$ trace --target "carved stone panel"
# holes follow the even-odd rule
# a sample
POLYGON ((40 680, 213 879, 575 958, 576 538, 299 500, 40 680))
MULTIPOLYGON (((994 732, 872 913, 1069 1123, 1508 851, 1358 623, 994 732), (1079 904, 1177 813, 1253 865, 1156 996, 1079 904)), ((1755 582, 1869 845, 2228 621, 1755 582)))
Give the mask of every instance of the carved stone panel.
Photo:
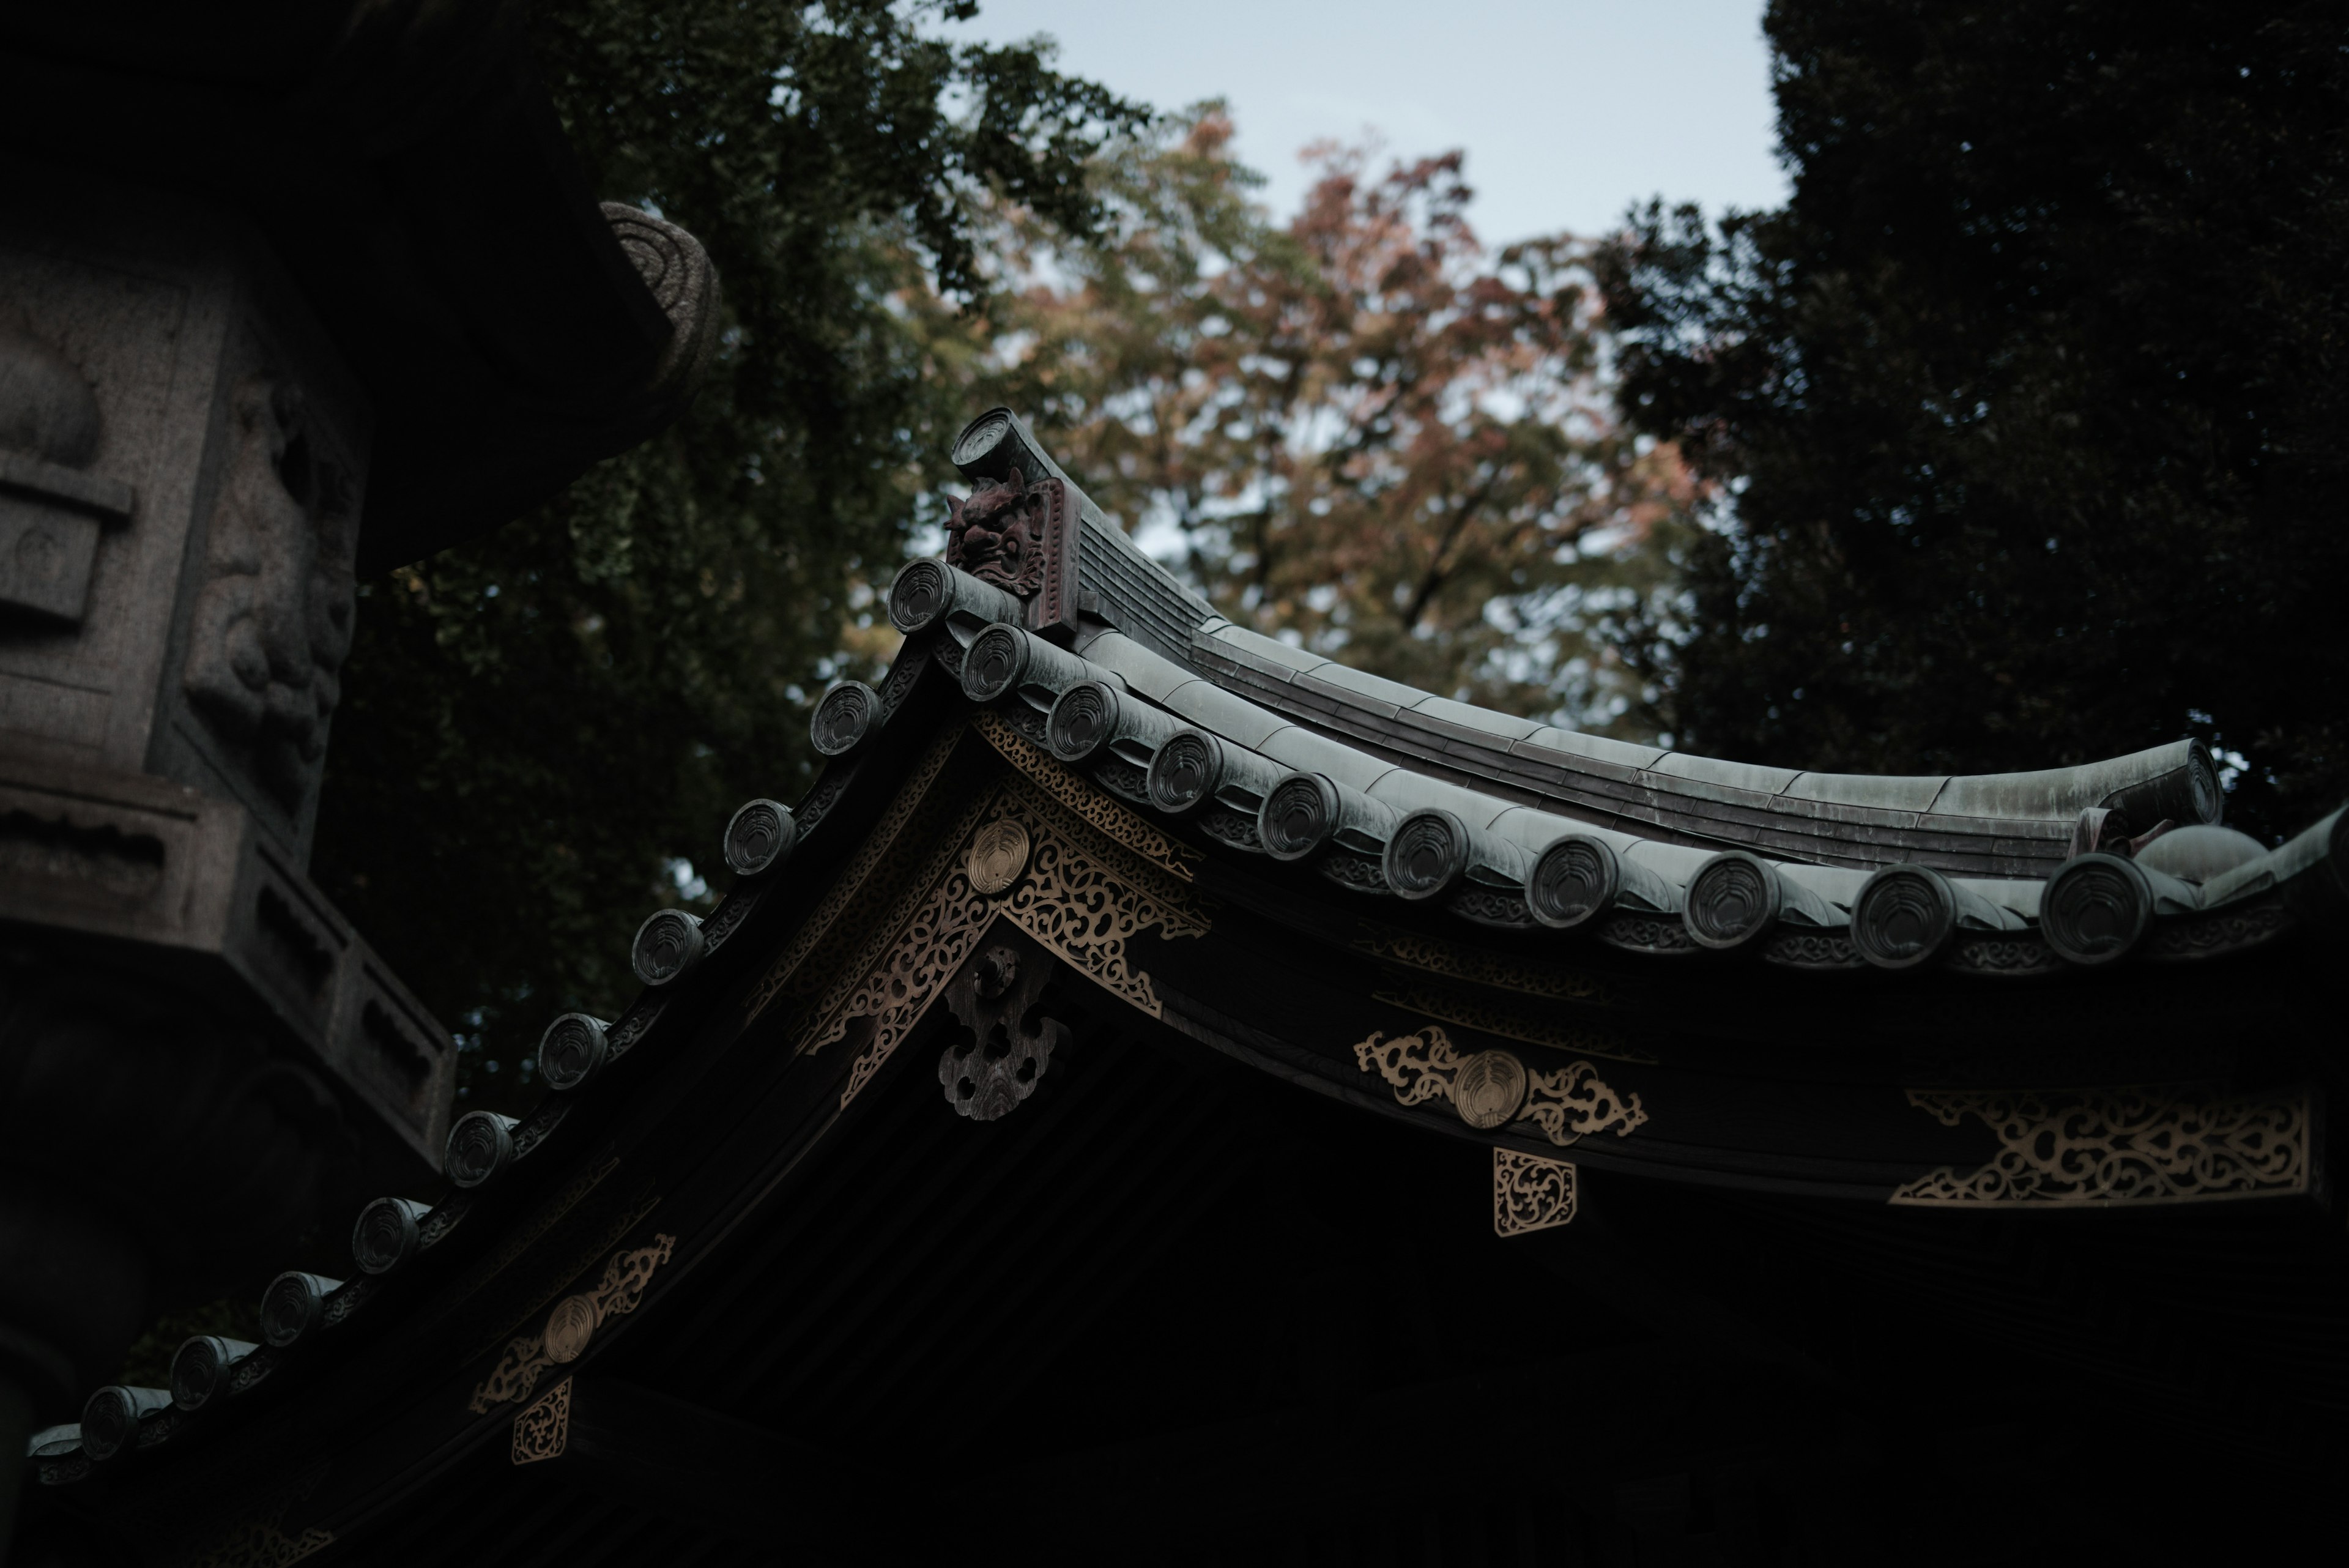
POLYGON ((372 417, 331 344, 261 243, 225 208, 11 163, 9 211, 0 214, 0 743, 21 761, 162 777, 243 805, 298 860, 305 857, 322 753, 352 624, 352 575, 372 417))
POLYGON ((98 454, 101 422, 96 398, 85 377, 56 348, 25 329, 0 319, 0 613, 15 611, 77 625, 84 614, 102 523, 119 523, 130 511, 130 489, 119 482, 94 478, 85 472, 98 454))
POLYGON ((182 683, 190 704, 222 749, 242 761, 256 783, 289 816, 297 815, 326 748, 326 728, 339 696, 339 669, 351 643, 355 608, 353 566, 358 524, 357 483, 345 464, 322 451, 300 389, 288 379, 250 375, 231 394, 223 475, 211 513, 202 575, 187 639, 182 683))

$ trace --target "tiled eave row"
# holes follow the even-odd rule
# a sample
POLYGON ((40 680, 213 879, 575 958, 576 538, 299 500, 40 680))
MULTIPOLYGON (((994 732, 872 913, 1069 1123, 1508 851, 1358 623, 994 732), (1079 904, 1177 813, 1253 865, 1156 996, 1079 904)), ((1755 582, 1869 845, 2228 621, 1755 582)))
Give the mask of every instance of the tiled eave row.
MULTIPOLYGON (((939 670, 1042 750, 1065 755, 1052 717, 1071 690, 1092 684, 1114 691, 1131 737, 1152 738, 1074 765, 1107 792, 1224 852, 1251 857, 1306 890, 1403 901, 1367 838, 1281 859, 1265 843, 1266 786, 1298 775, 1324 782, 1364 833, 1448 817, 1466 837, 1465 859, 1485 879, 1464 877, 1427 903, 1469 928, 1508 929, 1689 962, 1743 961, 1863 974, 1877 967, 1852 929, 1869 887, 1893 873, 1710 849, 1554 811, 1340 739, 1282 708, 1248 700, 1206 674, 1101 625, 1073 651, 1041 643, 1021 628, 965 618, 916 625, 881 690, 843 682, 818 707, 817 745, 834 758, 794 814, 770 801, 750 802, 728 827, 725 856, 740 880, 708 919, 660 910, 639 930, 633 960, 647 989, 616 1022, 557 1018, 540 1054, 548 1093, 519 1120, 471 1112, 450 1133, 450 1189, 433 1200, 380 1197, 357 1215, 349 1280, 280 1275, 264 1307, 271 1342, 258 1346, 204 1337, 183 1345, 171 1389, 100 1388, 81 1423, 36 1433, 28 1457, 43 1484, 70 1485, 190 1441, 264 1386, 282 1388, 352 1329, 378 1315, 395 1276, 423 1284, 443 1271, 442 1244, 512 1171, 545 1151, 585 1095, 610 1093, 709 961, 764 902, 785 892, 777 876, 799 839, 822 828, 856 779, 858 753, 887 727, 927 671, 939 670), (1547 929, 1524 895, 1488 875, 1497 866, 1526 873, 1568 838, 1597 841, 1620 864, 1626 892, 1605 916, 1573 929, 1547 929), (1691 932, 1689 891, 1728 857, 1765 867, 1783 892, 1762 940, 1714 953, 1691 932), (1175 805, 1152 785, 1177 736, 1213 736, 1226 776, 1175 805), (972 648, 987 637, 1019 647, 1033 663, 999 692, 972 680, 972 648), (118 1428, 102 1445, 88 1440, 93 1411, 118 1428)), ((2146 926, 2107 959, 2084 965, 2049 945, 2042 915, 2061 877, 1951 877, 1961 929, 1919 969, 2004 977, 2059 975, 2107 962, 2196 961, 2271 943, 2310 919, 2337 921, 2349 908, 2339 811, 2281 847, 2250 852, 2197 882, 2151 867, 2110 872, 2147 896, 2146 926)), ((2110 784, 2122 793, 2170 777, 2149 753, 2093 769, 1982 781, 1942 780, 1927 806, 1956 799, 2063 802, 2110 784)), ((1482 739, 1524 724, 1420 695, 1411 709, 1373 692, 1394 722, 1457 747, 1536 761, 1569 744, 1536 725, 1491 745, 1482 739)), ((1665 769, 1669 757, 1583 759, 1727 794, 1743 787, 1665 769)), ((1350 691, 1335 673, 1318 667, 1291 670, 1291 691, 1350 691)), ((1278 663, 1233 628, 1198 633, 1260 661, 1278 663)), ((1002 596, 954 574, 974 604, 1000 604, 1002 596)), ((2111 868, 2119 857, 2092 854, 2061 863, 2111 868)), ((1792 793, 1797 774, 1767 798, 1831 805, 1792 793)))

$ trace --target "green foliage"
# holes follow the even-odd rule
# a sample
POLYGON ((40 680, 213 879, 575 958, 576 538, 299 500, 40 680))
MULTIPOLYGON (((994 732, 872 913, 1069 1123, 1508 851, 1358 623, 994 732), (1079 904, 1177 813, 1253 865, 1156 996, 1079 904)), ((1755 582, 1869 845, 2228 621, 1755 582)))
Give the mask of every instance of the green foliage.
POLYGON ((874 620, 870 583, 895 569, 947 438, 969 410, 951 381, 935 376, 910 299, 975 284, 975 219, 984 202, 1013 199, 1049 223, 1081 228, 1094 217, 1085 163, 1104 135, 1137 122, 1139 114, 1095 87, 1058 75, 1036 47, 949 47, 918 33, 926 14, 971 9, 844 0, 793 6, 719 0, 595 0, 542 11, 533 43, 594 191, 667 213, 703 241, 720 271, 728 309, 717 364, 690 413, 673 431, 595 470, 556 501, 484 540, 366 585, 323 796, 315 867, 321 882, 438 1013, 469 1036, 463 1092, 477 1106, 526 1103, 528 1058, 543 1023, 568 1008, 610 1014, 629 994, 626 937, 657 903, 707 898, 680 863, 713 858, 717 829, 744 797, 794 798, 807 779, 806 707, 831 675, 867 672, 890 634, 874 620))
POLYGON ((1775 50, 1781 147, 1795 178, 1788 208, 1705 225, 1692 209, 1649 208, 1602 265, 1630 416, 1734 491, 1731 524, 1692 554, 1685 619, 1644 627, 1638 650, 1669 682, 1668 719, 1685 745, 1785 764, 1918 773, 2044 766, 2124 752, 2195 732, 2251 758, 2230 815, 2261 832, 2292 829, 2349 792, 2349 647, 2330 632, 2349 559, 2341 517, 2349 426, 2349 37, 2337 5, 2270 3, 2145 6, 2116 0, 1776 0, 1765 23, 1775 50))

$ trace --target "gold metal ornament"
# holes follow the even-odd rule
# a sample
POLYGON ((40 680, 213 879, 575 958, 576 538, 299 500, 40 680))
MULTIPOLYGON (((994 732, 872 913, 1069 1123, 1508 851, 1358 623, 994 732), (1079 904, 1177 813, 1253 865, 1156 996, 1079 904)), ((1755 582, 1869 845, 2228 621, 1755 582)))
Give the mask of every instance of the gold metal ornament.
POLYGON ((1971 1115, 1999 1138, 2001 1149, 1990 1162, 1968 1171, 1944 1166, 1899 1189, 1889 1200, 1894 1205, 2002 1209, 2054 1205, 2107 1207, 2207 1202, 2304 1193, 2311 1184, 2311 1102, 2305 1087, 2265 1096, 2230 1098, 2167 1088, 2118 1088, 2095 1092, 2010 1091, 1909 1091, 1909 1103, 1952 1127, 1971 1115))
POLYGON ((1526 1096, 1526 1075, 1524 1066, 1513 1054, 1498 1049, 1486 1049, 1469 1057, 1454 1075, 1450 1091, 1454 1108, 1466 1125, 1483 1131, 1501 1127, 1515 1117, 1526 1096))
MULTIPOLYGON (((1649 1119, 1637 1093, 1620 1093, 1600 1077, 1588 1061, 1575 1061, 1559 1069, 1523 1073, 1521 1099, 1508 1121, 1532 1121, 1551 1143, 1562 1147, 1602 1132, 1625 1137, 1649 1119)), ((1352 1048, 1360 1069, 1379 1074, 1392 1090, 1398 1103, 1408 1107, 1444 1098, 1458 1104, 1454 1086, 1474 1056, 1463 1057, 1442 1027, 1433 1025, 1393 1039, 1376 1032, 1352 1048)), ((1475 1091, 1481 1105, 1485 1091, 1475 1091)))
POLYGON ((545 1331, 512 1339, 488 1377, 474 1391, 467 1407, 482 1415, 498 1404, 527 1398, 542 1375, 554 1366, 576 1360, 603 1323, 634 1311, 656 1271, 673 1255, 676 1237, 656 1233, 650 1246, 615 1252, 608 1260, 595 1289, 564 1298, 551 1313, 545 1331))
POLYGON ((984 824, 975 834, 966 858, 967 874, 975 890, 991 898, 1008 892, 1028 866, 1031 846, 1028 834, 1019 823, 1005 816, 984 824))
POLYGON ((601 1320, 595 1296, 582 1292, 560 1300, 549 1315, 543 1337, 547 1356, 557 1365, 566 1365, 576 1360, 585 1350, 601 1320))
POLYGON ((999 917, 1017 926, 1085 978, 1151 1017, 1162 1011, 1149 976, 1127 963, 1126 941, 1154 927, 1164 939, 1206 935, 1209 922, 1194 891, 1095 830, 1024 780, 1015 780, 981 805, 986 815, 971 834, 969 854, 940 867, 934 882, 857 963, 846 968, 793 1048, 812 1053, 848 1036, 854 1020, 872 1019, 871 1031, 842 1091, 843 1107, 872 1080, 999 917), (1022 870, 999 896, 980 891, 973 865, 981 844, 997 826, 1010 826, 1024 846, 1022 870))
POLYGON ((563 1454, 566 1448, 573 1380, 567 1377, 516 1416, 512 1429, 512 1461, 516 1466, 552 1459, 563 1454))
POLYGON ((1570 1163, 1495 1147, 1493 1152, 1494 1201, 1494 1226, 1496 1236, 1509 1237, 1566 1225, 1574 1219, 1577 1209, 1577 1167, 1570 1163))

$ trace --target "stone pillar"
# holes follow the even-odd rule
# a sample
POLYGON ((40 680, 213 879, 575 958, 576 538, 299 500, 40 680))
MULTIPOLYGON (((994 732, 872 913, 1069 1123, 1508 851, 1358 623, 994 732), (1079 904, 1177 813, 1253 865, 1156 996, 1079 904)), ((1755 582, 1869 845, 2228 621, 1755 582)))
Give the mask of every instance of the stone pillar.
POLYGON ((231 208, 93 175, 15 164, 0 221, 0 1429, 13 1481, 23 1464, 17 1406, 35 1427, 76 1419, 82 1397, 116 1376, 123 1351, 159 1297, 220 1290, 282 1259, 295 1237, 373 1192, 411 1190, 432 1179, 450 1114, 452 1042, 306 878, 324 757, 347 651, 374 417, 360 389, 267 249, 231 208))

